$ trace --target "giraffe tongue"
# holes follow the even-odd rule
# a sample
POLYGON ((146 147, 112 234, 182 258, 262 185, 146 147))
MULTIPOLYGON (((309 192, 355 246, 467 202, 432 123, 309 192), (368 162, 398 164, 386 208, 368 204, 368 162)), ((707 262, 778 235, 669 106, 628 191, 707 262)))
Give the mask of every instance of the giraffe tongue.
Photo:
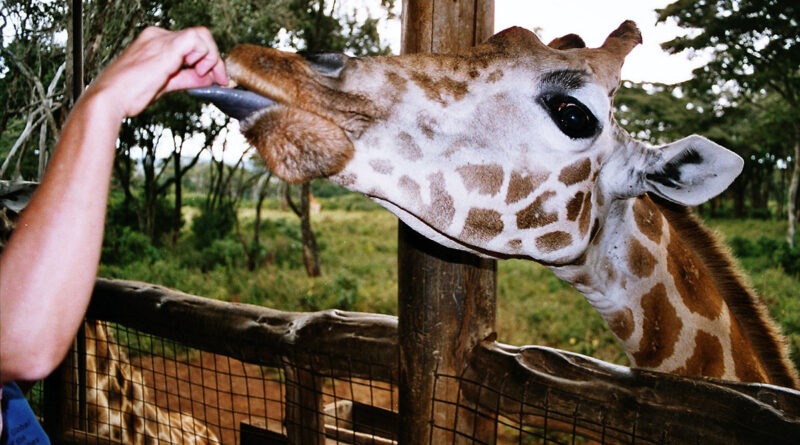
POLYGON ((191 89, 187 91, 189 94, 212 103, 229 116, 241 121, 246 119, 250 115, 271 105, 276 103, 269 99, 251 91, 235 88, 227 88, 216 85, 208 87, 191 89))

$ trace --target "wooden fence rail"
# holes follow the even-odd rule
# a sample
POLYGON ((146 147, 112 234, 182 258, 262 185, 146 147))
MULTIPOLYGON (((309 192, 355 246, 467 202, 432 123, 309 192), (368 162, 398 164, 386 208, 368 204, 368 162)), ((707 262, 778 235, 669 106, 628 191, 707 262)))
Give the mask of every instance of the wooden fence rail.
MULTIPOLYGON (((454 433, 455 443, 472 443, 466 439, 480 437, 482 442, 494 443, 504 418, 528 428, 570 431, 605 443, 800 444, 800 392, 773 386, 697 379, 631 369, 575 354, 544 347, 515 347, 496 343, 490 338, 480 343, 470 355, 462 374, 438 376, 442 388, 458 388, 458 425, 440 426, 454 433), (486 419, 493 420, 489 431, 486 419)), ((287 389, 286 433, 291 443, 325 444, 323 411, 320 396, 314 393, 321 376, 360 378, 397 384, 398 368, 397 318, 389 316, 332 310, 312 313, 284 312, 251 305, 227 303, 186 294, 144 283, 101 279, 97 282, 88 317, 113 322, 153 335, 177 341, 192 347, 255 364, 285 369, 287 383, 296 380, 295 390, 287 389)), ((433 400, 428 418, 435 430, 436 404, 433 400)))

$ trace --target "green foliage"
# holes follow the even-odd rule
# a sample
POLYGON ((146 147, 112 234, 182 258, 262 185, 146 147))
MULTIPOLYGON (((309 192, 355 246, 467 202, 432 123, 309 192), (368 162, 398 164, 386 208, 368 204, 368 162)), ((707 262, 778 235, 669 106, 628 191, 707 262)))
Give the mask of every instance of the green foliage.
POLYGON ((191 229, 194 236, 194 243, 196 247, 201 249, 217 240, 224 238, 231 232, 236 222, 236 214, 234 208, 229 205, 223 205, 209 209, 204 209, 192 220, 191 229))
POLYGON ((149 263, 155 260, 159 257, 159 252, 152 244, 146 235, 131 228, 123 226, 119 230, 112 232, 107 232, 102 250, 101 258, 101 262, 119 265, 125 265, 137 262, 149 263), (113 236, 109 236, 113 232, 113 236))
POLYGON ((747 269, 760 272, 772 268, 781 268, 789 276, 800 276, 800 248, 797 244, 790 246, 785 240, 764 236, 753 238, 735 235, 729 239, 728 243, 736 257, 740 259, 747 269))
POLYGON ((304 311, 316 311, 327 309, 354 310, 358 297, 358 280, 346 272, 339 272, 334 276, 332 280, 319 280, 307 289, 301 300, 301 306, 304 311))
MULTIPOLYGON (((266 210, 261 235, 265 254, 255 270, 249 273, 244 266, 242 244, 230 236, 210 241, 204 249, 198 249, 188 237, 174 248, 159 248, 156 258, 136 260, 125 264, 102 264, 101 276, 141 280, 216 299, 262 305, 282 310, 319 310, 332 308, 392 314, 397 312, 397 220, 384 210, 354 211, 330 210, 328 199, 321 199, 323 210, 316 218, 325 274, 318 278, 309 278, 303 269, 298 219, 288 211, 266 210)), ((541 344, 586 354, 620 364, 628 363, 623 351, 599 315, 575 289, 560 280, 544 267, 531 261, 507 260, 498 264, 498 303, 497 328, 499 340, 510 344, 541 344)), ((797 251, 784 251, 785 221, 710 219, 709 224, 720 232, 740 261, 749 279, 787 336, 796 362, 800 360, 800 293, 798 274, 781 262, 788 258, 798 259, 797 251)), ((242 230, 252 229, 252 208, 239 212, 239 224, 242 230)))
POLYGON ((738 84, 740 92, 754 92, 764 88, 773 88, 795 107, 799 107, 798 98, 800 86, 800 43, 797 39, 797 28, 800 23, 800 7, 795 3, 776 0, 752 0, 744 2, 737 0, 710 0, 701 2, 693 1, 677 1, 658 11, 660 21, 671 21, 682 27, 696 30, 680 36, 662 45, 669 52, 679 52, 685 50, 708 51, 712 57, 709 64, 695 71, 697 86, 704 90, 731 82, 738 84))

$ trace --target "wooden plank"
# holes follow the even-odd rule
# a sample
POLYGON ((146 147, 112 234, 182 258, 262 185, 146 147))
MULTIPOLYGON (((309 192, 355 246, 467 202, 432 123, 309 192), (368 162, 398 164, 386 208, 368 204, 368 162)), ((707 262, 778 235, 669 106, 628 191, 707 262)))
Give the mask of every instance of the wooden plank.
POLYGON ((282 358, 296 356, 298 351, 313 352, 308 359, 298 364, 330 377, 366 378, 396 383, 397 331, 397 319, 391 316, 332 310, 306 313, 277 311, 259 306, 224 302, 195 296, 151 284, 132 281, 98 279, 96 285, 87 317, 115 322, 147 333, 172 339, 198 349, 229 356, 239 360, 266 366, 280 367, 284 365, 282 358))
MULTIPOLYGON (((537 346, 513 347, 484 340, 468 355, 465 367, 450 380, 459 380, 460 406, 476 406, 483 413, 495 413, 527 426, 572 431, 572 423, 576 422, 576 432, 612 443, 616 441, 643 443, 694 443, 730 445, 737 443, 795 443, 800 434, 800 392, 775 386, 693 378, 643 371, 605 363, 585 356, 537 346)), ((229 303, 198 297, 143 283, 99 279, 89 312, 91 317, 119 323, 144 332, 169 338, 206 351, 230 355, 240 360, 272 366, 281 365, 276 357, 296 357, 287 365, 322 375, 333 374, 344 378, 370 374, 374 380, 397 382, 397 323, 395 317, 334 311, 307 314, 283 312, 255 306, 229 303), (328 354, 337 354, 342 360, 329 360, 328 354)), ((306 371, 303 387, 312 388, 314 376, 306 371)), ((478 423, 475 432, 488 436, 487 431, 478 431, 477 427, 488 428, 493 433, 494 426, 478 423)), ((318 406, 319 402, 302 393, 296 397, 310 400, 309 406, 318 406)), ((430 314, 416 314, 430 319, 430 314)), ((425 414, 430 417, 430 404, 425 414)))
POLYGON ((727 445, 764 443, 777 444, 797 444, 800 439, 800 392, 770 385, 715 381, 632 369, 603 362, 580 355, 543 347, 514 347, 491 342, 485 342, 473 352, 462 386, 463 395, 486 409, 495 409, 512 421, 553 431, 575 431, 581 435, 607 443, 694 443, 727 445))

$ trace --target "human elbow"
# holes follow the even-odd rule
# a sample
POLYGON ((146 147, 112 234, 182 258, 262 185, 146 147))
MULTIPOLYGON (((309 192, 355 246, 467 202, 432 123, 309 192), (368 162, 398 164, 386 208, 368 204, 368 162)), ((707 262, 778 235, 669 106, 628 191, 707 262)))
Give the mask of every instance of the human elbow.
POLYGON ((50 375, 63 360, 66 354, 67 349, 59 347, 45 347, 34 350, 30 350, 23 354, 3 354, 2 360, 0 360, 1 366, 2 381, 38 381, 50 375))

